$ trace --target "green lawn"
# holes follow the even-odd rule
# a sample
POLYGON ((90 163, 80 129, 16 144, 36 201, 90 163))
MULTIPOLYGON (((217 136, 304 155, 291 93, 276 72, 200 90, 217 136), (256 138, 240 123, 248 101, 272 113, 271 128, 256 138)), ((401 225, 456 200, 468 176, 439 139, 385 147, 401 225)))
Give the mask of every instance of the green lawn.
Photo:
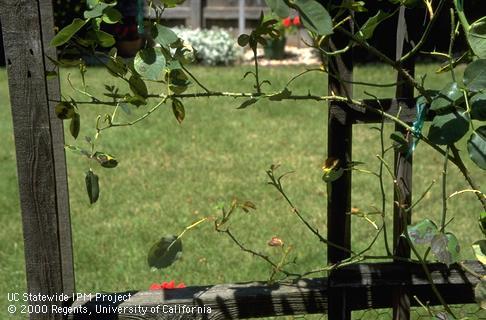
MULTIPOLYGON (((289 195, 308 221, 325 233, 326 223, 326 187, 321 180, 320 168, 326 156, 326 129, 327 107, 325 103, 308 102, 258 103, 245 110, 237 110, 240 101, 227 98, 189 100, 185 102, 187 119, 179 126, 169 107, 161 108, 142 123, 130 128, 113 128, 102 135, 98 149, 116 155, 120 162, 117 169, 93 168, 100 175, 101 195, 99 202, 90 207, 84 185, 84 176, 88 163, 78 155, 67 153, 76 275, 76 289, 80 292, 116 291, 130 289, 147 289, 151 283, 173 279, 190 285, 267 279, 270 271, 265 263, 241 251, 226 237, 213 231, 210 223, 184 236, 184 258, 166 270, 153 272, 147 267, 146 258, 149 246, 164 234, 177 234, 194 221, 217 212, 213 208, 220 202, 228 203, 234 198, 253 201, 258 209, 254 212, 235 216, 231 229, 244 244, 276 258, 278 251, 265 244, 273 236, 278 236, 294 248, 292 256, 297 258, 297 264, 291 267, 292 271, 303 272, 321 267, 326 263, 325 247, 305 229, 274 190, 266 184, 265 170, 272 164, 281 164, 281 171, 295 171, 283 181, 289 195)), ((0 136, 4 145, 0 154, 0 223, 4 228, 0 235, 0 275, 0 294, 25 291, 23 245, 18 201, 14 147, 5 70, 0 68, 0 136)), ((415 221, 427 216, 439 221, 441 209, 440 178, 443 159, 424 144, 419 144, 414 157, 414 196, 418 198, 433 179, 438 181, 413 213, 415 221)), ((469 243, 481 237, 476 218, 482 208, 470 193, 449 200, 449 217, 455 217, 449 229, 462 240, 464 259, 473 258, 469 243)), ((248 67, 216 68, 194 67, 193 72, 211 89, 251 91, 251 77, 241 80, 248 67)), ((368 125, 354 126, 353 160, 365 162, 364 168, 374 170, 378 169, 379 135, 368 125)), ((357 173, 353 175, 353 206, 368 210, 381 205, 379 186, 375 177, 357 173)), ((394 82, 395 74, 390 68, 378 65, 356 66, 356 80, 377 83, 394 82)), ((312 73, 293 83, 292 91, 325 95, 327 86, 324 75, 312 73)), ((83 136, 93 136, 95 115, 108 110, 91 106, 82 112, 82 127, 79 142, 67 135, 67 143, 84 145, 83 136)), ((373 227, 363 219, 353 218, 353 247, 364 248, 375 233, 373 227)), ((291 75, 303 70, 297 67, 262 69, 262 77, 271 79, 274 90, 280 90, 291 75)), ((87 75, 90 91, 102 92, 106 73, 98 69, 90 69, 87 75)), ((426 83, 435 88, 441 88, 445 81, 435 74, 433 65, 419 65, 417 75, 427 74, 426 83)), ((454 168, 450 169, 448 192, 467 188, 465 181, 454 168)), ((355 95, 363 99, 365 90, 381 97, 393 96, 393 89, 364 88, 360 86, 355 88, 355 95)), ((480 184, 486 184, 484 172, 472 170, 480 184)), ((76 69, 63 71, 64 76, 71 71, 74 83, 81 83, 76 69)), ((383 254, 383 244, 377 243, 372 253, 383 254)), ((0 312, 4 314, 7 304, 6 299, 0 299, 0 312)), ((388 181, 388 199, 392 198, 392 183, 388 181)), ((73 95, 71 88, 65 87, 64 95, 73 95)), ((391 222, 391 205, 388 205, 388 221, 391 222)), ((393 127, 387 124, 387 137, 393 127)))

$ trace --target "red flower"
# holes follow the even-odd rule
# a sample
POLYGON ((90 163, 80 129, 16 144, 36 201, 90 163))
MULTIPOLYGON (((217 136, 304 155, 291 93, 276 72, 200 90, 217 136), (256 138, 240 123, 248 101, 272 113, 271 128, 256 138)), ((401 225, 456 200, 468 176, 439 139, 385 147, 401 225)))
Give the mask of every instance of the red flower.
POLYGON ((293 25, 298 26, 302 25, 301 24, 300 18, 299 16, 295 16, 293 20, 293 25))
POLYGON ((169 289, 184 288, 186 287, 184 283, 181 282, 181 283, 176 286, 174 280, 173 280, 169 282, 164 282, 160 284, 154 283, 150 286, 149 290, 158 290, 169 289))
POLYGON ((289 27, 292 25, 292 19, 289 17, 288 17, 282 20, 282 22, 283 26, 288 28, 289 27))

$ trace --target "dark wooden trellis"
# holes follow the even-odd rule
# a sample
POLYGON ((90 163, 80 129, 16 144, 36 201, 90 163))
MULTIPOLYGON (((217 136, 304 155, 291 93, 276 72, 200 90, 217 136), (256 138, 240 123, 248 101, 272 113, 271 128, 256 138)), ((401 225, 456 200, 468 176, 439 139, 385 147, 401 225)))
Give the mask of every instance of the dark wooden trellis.
MULTIPOLYGON (((3 30, 14 127, 25 250, 28 292, 49 296, 62 293, 69 295, 75 292, 71 232, 62 122, 55 117, 51 101, 59 99, 59 79, 48 80, 44 72, 52 67, 46 56, 56 57, 56 53, 48 44, 53 35, 52 4, 50 0, 0 0, 0 20, 3 30)), ((330 319, 350 319, 351 311, 372 308, 394 308, 394 319, 408 319, 410 307, 417 304, 411 297, 415 295, 432 305, 439 304, 420 265, 396 262, 352 265, 333 271, 328 278, 304 279, 294 283, 270 285, 264 283, 232 284, 196 287, 164 292, 126 292, 121 301, 109 302, 116 294, 103 294, 96 299, 49 303, 49 313, 35 313, 30 315, 30 319, 134 319, 193 318, 243 318, 294 314, 327 313, 330 319), (212 307, 211 314, 169 314, 151 312, 145 313, 136 307, 150 308, 180 305, 212 307), (66 316, 51 311, 51 305, 77 308, 66 316), (97 312, 104 306, 105 313, 97 312)), ((349 104, 331 103, 329 108, 328 139, 328 154, 345 162, 351 161, 352 126, 360 122, 381 122, 381 117, 349 104)), ((347 248, 351 248, 350 237, 351 233, 349 215, 351 203, 351 173, 334 182, 328 205, 328 240, 347 248)), ((451 304, 473 303, 473 287, 479 281, 456 266, 449 269, 440 264, 431 264, 432 278, 446 301, 451 304)), ((382 100, 379 107, 390 113, 396 113, 401 107, 401 119, 411 123, 415 116, 412 86, 402 83, 397 89, 396 98, 382 100)), ((405 207, 410 204, 412 161, 398 153, 395 158, 395 169, 400 187, 406 192, 405 207)), ((345 80, 352 80, 352 55, 348 53, 329 60, 330 70, 345 80)), ((396 207, 394 214, 394 251, 405 257, 410 254, 409 248, 398 240, 405 227, 402 222, 403 207, 396 207)), ((340 95, 352 95, 352 85, 329 78, 329 90, 340 95)), ((348 257, 346 252, 328 246, 328 262, 333 263, 348 257)), ((332 40, 331 46, 341 47, 348 42, 337 33, 332 40)), ((470 262, 468 267, 480 274, 486 274, 486 270, 478 263, 470 262)), ((411 60, 405 67, 413 74, 414 64, 411 60)))

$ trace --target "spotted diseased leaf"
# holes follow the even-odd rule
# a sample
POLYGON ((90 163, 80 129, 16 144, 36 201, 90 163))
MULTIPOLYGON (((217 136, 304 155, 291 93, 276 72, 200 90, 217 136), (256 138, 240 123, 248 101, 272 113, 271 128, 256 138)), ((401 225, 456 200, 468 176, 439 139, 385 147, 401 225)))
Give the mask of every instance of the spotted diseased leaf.
POLYGON ((327 183, 329 183, 337 180, 342 176, 344 172, 344 168, 340 165, 340 163, 339 159, 334 158, 330 157, 331 158, 326 159, 324 166, 322 168, 323 173, 322 180, 327 183))
POLYGON ((467 143, 467 147, 469 155, 472 161, 479 167, 484 170, 486 170, 486 126, 481 126, 472 133, 470 138, 467 143))
POLYGON ((90 202, 90 205, 94 203, 98 200, 100 191, 99 188, 99 180, 97 175, 90 169, 90 170, 86 172, 85 181, 87 191, 90 202))
POLYGON ((172 108, 174 115, 176 119, 179 123, 180 124, 182 123, 185 117, 185 109, 183 104, 180 100, 176 99, 172 99, 172 108))
POLYGON ((102 152, 95 152, 95 153, 93 156, 93 157, 102 167, 107 168, 113 168, 117 166, 118 165, 118 161, 112 156, 106 153, 102 152))
POLYGON ((484 279, 482 279, 476 286, 474 290, 475 298, 476 302, 478 303, 481 308, 486 310, 486 280, 484 279))
POLYGON ((89 20, 84 20, 77 18, 75 18, 71 24, 61 29, 51 41, 50 45, 55 47, 63 45, 71 39, 88 21, 89 20))
POLYGON ((328 12, 321 4, 314 0, 295 0, 293 3, 298 11, 302 22, 305 28, 317 34, 323 36, 332 34, 333 30, 332 19, 328 12))
POLYGON ((481 262, 484 265, 486 266, 486 240, 480 240, 473 243, 472 247, 476 257, 480 263, 481 262))
POLYGON ((464 77, 463 81, 465 85, 470 91, 474 92, 478 92, 482 90, 486 89, 486 59, 478 59, 467 66, 464 72, 464 77))
POLYGON ((75 108, 73 104, 69 102, 64 101, 59 103, 58 103, 55 108, 55 112, 58 118, 64 120, 68 119, 72 119, 75 115, 76 113, 75 108))
POLYGON ((436 115, 433 120, 431 125, 427 136, 429 140, 433 143, 440 145, 449 145, 454 143, 458 141, 468 132, 470 120, 468 116, 465 112, 455 111, 442 115, 436 115))
POLYGON ((182 253, 182 243, 181 239, 174 235, 164 236, 150 248, 148 255, 148 263, 149 267, 160 269, 168 267, 181 257, 182 253))
POLYGON ((430 244, 435 235, 438 233, 438 229, 434 222, 428 219, 424 219, 416 224, 407 227, 407 231, 410 238, 414 244, 430 244))
POLYGON ((459 260, 460 248, 459 243, 456 237, 451 233, 437 233, 431 241, 431 250, 439 262, 446 263, 444 264, 451 265, 459 260))
POLYGON ((156 48, 146 48, 137 52, 134 61, 134 67, 137 72, 142 76, 146 78, 154 81, 159 80, 159 77, 166 65, 166 61, 165 57, 160 50, 156 50, 156 48))
POLYGON ((70 123, 70 132, 72 136, 73 136, 76 140, 78 136, 80 131, 80 115, 77 113, 75 113, 70 123))

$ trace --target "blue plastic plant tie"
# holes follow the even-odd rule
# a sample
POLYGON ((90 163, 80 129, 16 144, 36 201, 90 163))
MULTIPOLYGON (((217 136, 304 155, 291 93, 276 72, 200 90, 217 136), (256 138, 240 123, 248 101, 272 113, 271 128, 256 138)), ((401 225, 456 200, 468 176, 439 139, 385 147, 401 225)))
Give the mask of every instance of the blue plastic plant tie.
POLYGON ((136 18, 137 22, 137 29, 139 34, 143 34, 144 32, 144 0, 137 0, 137 14, 136 18))
POLYGON ((411 146, 410 146, 407 154, 407 158, 410 157, 415 150, 416 146, 418 143, 420 134, 421 134, 425 120, 426 110, 425 105, 426 107, 426 103, 424 99, 419 99, 416 104, 416 119, 413 123, 412 129, 411 132, 414 136, 413 139, 411 146))

